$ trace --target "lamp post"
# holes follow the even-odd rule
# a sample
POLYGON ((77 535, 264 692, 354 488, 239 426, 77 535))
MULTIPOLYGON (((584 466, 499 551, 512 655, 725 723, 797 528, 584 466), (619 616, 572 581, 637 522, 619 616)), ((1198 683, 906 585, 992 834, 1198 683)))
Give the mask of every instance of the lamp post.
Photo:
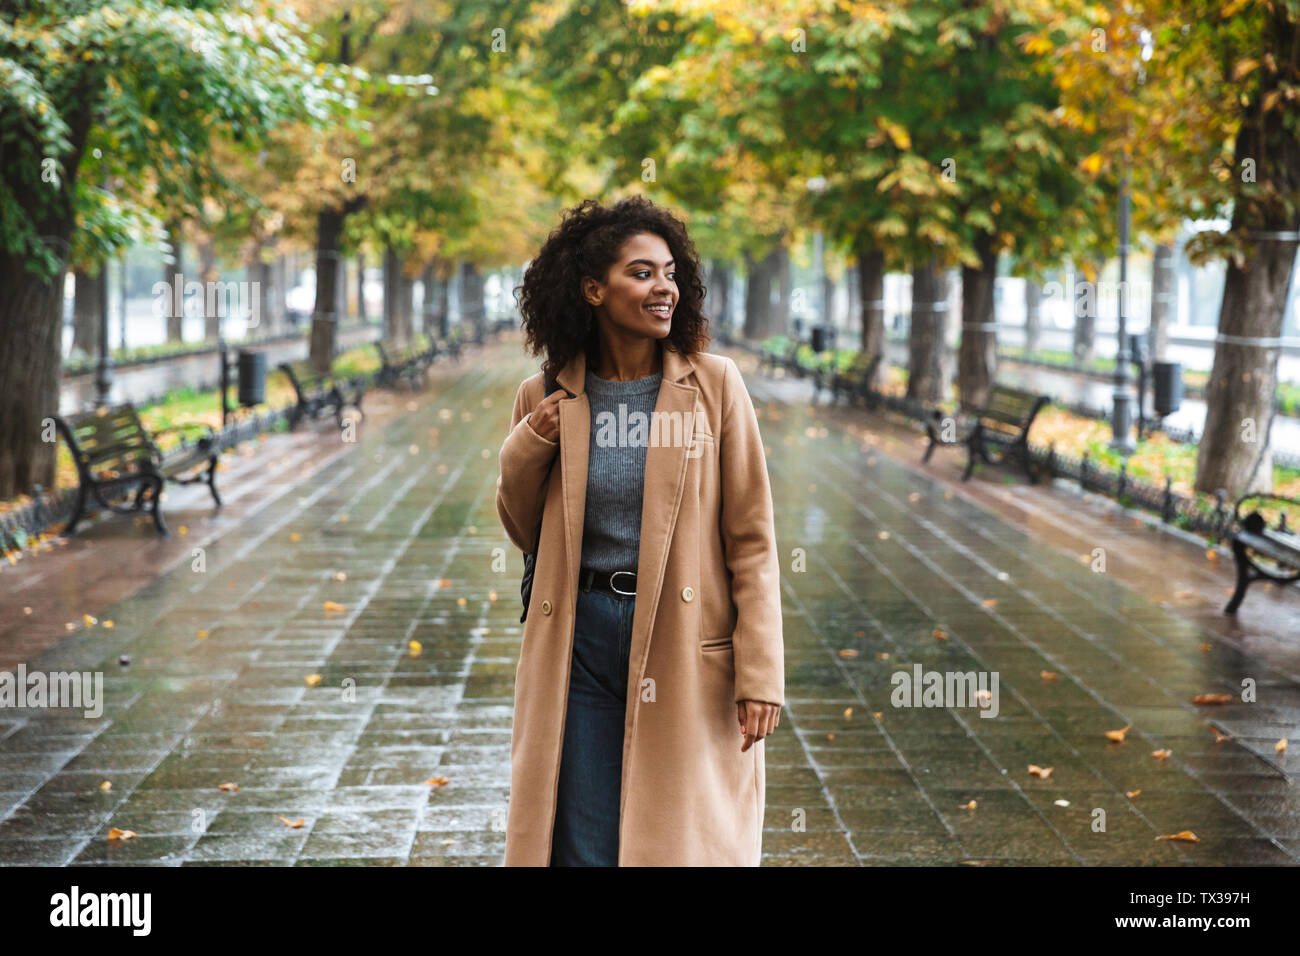
MULTIPOLYGON (((1119 287, 1117 296, 1118 340, 1114 385, 1111 448, 1127 456, 1136 450, 1136 445, 1130 434, 1133 421, 1133 397, 1131 391, 1129 342, 1127 332, 1127 305, 1128 299, 1127 266, 1130 226, 1129 173, 1129 119, 1126 115, 1123 155, 1123 171, 1119 192, 1119 287)), ((1136 67, 1139 83, 1144 79, 1145 73, 1142 64, 1150 59, 1154 41, 1151 31, 1143 29, 1139 33, 1140 53, 1136 67)), ((1131 90, 1130 73, 1126 65, 1124 72, 1124 80, 1127 94, 1131 90)))
POLYGON ((1118 327, 1118 347, 1114 380, 1112 430, 1113 436, 1109 447, 1126 455, 1131 454, 1137 449, 1130 433, 1132 422, 1132 396, 1130 388, 1130 377, 1127 326, 1127 259, 1129 244, 1130 211, 1128 189, 1127 160, 1120 186, 1119 259, 1119 287, 1117 297, 1118 327))
POLYGON ((98 357, 95 381, 96 391, 95 407, 101 408, 107 405, 113 381, 109 336, 109 311, 108 278, 109 264, 107 259, 103 264, 96 282, 99 292, 97 297, 99 309, 98 324, 98 357))

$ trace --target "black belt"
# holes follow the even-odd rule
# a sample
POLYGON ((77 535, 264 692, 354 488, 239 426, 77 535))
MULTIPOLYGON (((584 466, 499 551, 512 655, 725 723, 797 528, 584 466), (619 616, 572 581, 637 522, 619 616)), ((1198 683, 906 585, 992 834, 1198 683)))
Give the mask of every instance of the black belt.
POLYGON ((621 571, 605 572, 580 568, 579 585, 584 590, 595 589, 619 597, 634 597, 636 589, 636 573, 631 571, 621 571))

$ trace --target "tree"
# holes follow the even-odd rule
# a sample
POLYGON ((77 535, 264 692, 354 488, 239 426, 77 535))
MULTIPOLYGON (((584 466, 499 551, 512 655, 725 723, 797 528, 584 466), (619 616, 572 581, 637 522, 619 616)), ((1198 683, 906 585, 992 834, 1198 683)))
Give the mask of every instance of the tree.
POLYGON ((1287 288, 1298 245, 1294 238, 1300 218, 1300 1, 1291 0, 1251 3, 1246 0, 1145 0, 1111 11, 1077 0, 1058 3, 1035 42, 1052 47, 1067 119, 1105 132, 1106 141, 1093 166, 1132 175, 1135 224, 1164 242, 1173 217, 1230 219, 1228 232, 1200 231, 1186 245, 1188 260, 1196 264, 1220 257, 1227 261, 1214 365, 1206 391, 1207 417, 1198 452, 1196 490, 1237 495, 1253 484, 1271 483, 1267 439, 1276 397, 1276 366, 1287 288))
POLYGON ((52 5, 0 0, 0 142, 4 143, 4 179, 0 181, 0 287, 7 291, 0 305, 0 500, 28 490, 33 483, 53 485, 55 445, 41 439, 58 407, 60 306, 63 279, 74 241, 99 247, 101 262, 125 241, 134 220, 119 197, 89 185, 117 176, 141 192, 148 181, 166 185, 183 202, 193 202, 227 180, 205 149, 213 136, 258 137, 285 117, 321 112, 333 98, 328 75, 318 74, 307 60, 298 22, 289 14, 246 8, 229 17, 224 4, 139 0, 113 5, 74 2, 52 5))

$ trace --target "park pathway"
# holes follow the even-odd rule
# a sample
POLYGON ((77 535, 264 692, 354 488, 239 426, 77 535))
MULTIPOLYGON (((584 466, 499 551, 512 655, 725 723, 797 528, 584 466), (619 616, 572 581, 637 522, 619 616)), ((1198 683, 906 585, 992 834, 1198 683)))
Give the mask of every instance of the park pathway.
MULTIPOLYGON (((513 678, 519 641, 519 555, 505 538, 494 509, 497 459, 518 382, 536 368, 511 336, 485 348, 382 427, 362 427, 356 447, 303 470, 298 485, 206 545, 204 571, 183 562, 25 663, 29 670, 103 671, 106 702, 99 718, 67 710, 0 710, 0 864, 499 865, 503 859, 513 678), (135 832, 133 839, 108 841, 112 827, 135 832), (493 570, 499 548, 507 555, 505 571, 493 570)), ((842 430, 824 428, 775 381, 749 379, 769 455, 783 577, 788 700, 779 731, 766 742, 768 782, 764 860, 767 865, 904 865, 1291 864, 1300 860, 1300 765, 1275 748, 1287 736, 1300 748, 1300 692, 1296 677, 1199 630, 1196 624, 1079 561, 842 430), (997 672, 997 717, 981 718, 979 706, 894 707, 890 676, 916 666, 936 672, 997 672), (1205 707, 1190 700, 1206 692, 1239 695, 1243 678, 1254 680, 1258 701, 1205 707), (1199 843, 1157 839, 1190 829, 1199 843), (1122 744, 1103 735, 1128 726, 1122 744)))

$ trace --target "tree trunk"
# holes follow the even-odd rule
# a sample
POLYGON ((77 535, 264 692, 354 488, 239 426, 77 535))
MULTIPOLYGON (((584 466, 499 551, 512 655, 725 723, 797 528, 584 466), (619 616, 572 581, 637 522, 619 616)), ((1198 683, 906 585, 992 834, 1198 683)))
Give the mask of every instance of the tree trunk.
POLYGON ((182 308, 178 314, 174 308, 174 297, 168 293, 166 311, 166 338, 168 342, 183 342, 184 299, 183 295, 185 281, 183 263, 183 234, 180 222, 173 221, 167 225, 167 242, 171 246, 174 263, 163 263, 163 279, 169 290, 173 289, 174 282, 179 282, 182 293, 182 308), (180 280, 175 279, 179 274, 180 280))
POLYGON ((224 297, 214 297, 214 303, 218 306, 212 311, 216 314, 209 314, 207 310, 208 295, 206 295, 207 283, 216 282, 220 276, 217 269, 215 248, 209 235, 201 232, 197 245, 200 274, 200 280, 204 285, 203 303, 205 320, 204 325, 204 342, 215 342, 221 332, 223 317, 220 313, 225 304, 224 297))
POLYGON ((365 281, 366 259, 364 251, 358 251, 356 259, 357 312, 359 320, 363 325, 369 322, 365 294, 365 281))
POLYGON ((433 336, 434 331, 434 315, 436 303, 435 281, 433 264, 428 263, 422 273, 421 280, 422 288, 420 333, 433 336))
POLYGON ((970 412, 983 406, 993 382, 997 363, 994 293, 998 257, 993 248, 993 235, 983 232, 975 238, 975 250, 981 262, 980 268, 962 267, 961 333, 958 360, 958 389, 962 408, 970 412))
POLYGON ((336 299, 338 288, 337 271, 339 264, 338 248, 345 212, 334 208, 321 209, 318 215, 317 249, 315 259, 316 280, 315 299, 311 330, 310 359, 316 369, 326 371, 330 368, 337 346, 337 329, 338 307, 336 299))
POLYGON ((1168 329, 1174 296, 1173 287, 1173 243, 1157 244, 1153 253, 1149 345, 1152 361, 1164 361, 1168 344, 1168 329))
MULTIPOLYGON (((776 271, 778 291, 778 297, 772 308, 772 319, 777 331, 794 335, 792 317, 793 278, 789 251, 783 241, 776 248, 776 271)), ((807 336, 808 330, 804 328, 802 336, 807 336)))
POLYGON ((946 316, 947 296, 946 275, 936 260, 931 259, 915 267, 912 276, 912 297, 909 342, 909 367, 907 397, 930 404, 939 402, 947 398, 943 370, 943 334, 946 316))
POLYGON ((101 267, 100 275, 92 277, 87 271, 76 270, 74 274, 75 284, 73 315, 73 336, 72 351, 79 351, 92 358, 98 354, 98 343, 102 311, 109 305, 103 295, 104 289, 105 267, 101 267))
POLYGON ((400 270, 395 249, 391 246, 385 246, 382 263, 383 275, 383 309, 384 325, 383 336, 385 340, 397 341, 401 333, 400 300, 397 277, 400 270))
POLYGON ((350 316, 350 306, 348 298, 348 288, 347 265, 346 261, 341 254, 337 261, 336 275, 337 279, 336 304, 340 323, 345 323, 350 316))
POLYGON ((438 276, 438 288, 437 305, 439 337, 446 338, 450 333, 450 294, 451 276, 454 272, 454 264, 446 262, 443 268, 437 270, 438 276))
POLYGON ((882 355, 882 360, 877 364, 871 386, 877 388, 885 379, 885 369, 889 364, 886 352, 884 320, 884 254, 869 237, 860 236, 857 243, 858 271, 862 328, 860 350, 869 355, 882 355))
POLYGON ((1091 263, 1092 272, 1091 276, 1081 269, 1075 272, 1074 279, 1073 300, 1075 321, 1073 335, 1073 351, 1074 361, 1077 366, 1091 365, 1096 360, 1096 345, 1095 341, 1098 298, 1097 288, 1103 262, 1091 263))
POLYGON ((466 261, 462 265, 460 293, 461 321, 471 323, 476 331, 485 320, 484 295, 484 278, 474 263, 466 261))
POLYGON ((774 316, 771 291, 779 260, 776 245, 760 260, 755 261, 748 253, 745 258, 747 267, 744 334, 747 339, 762 339, 771 335, 786 332, 784 327, 778 328, 774 316))
POLYGON ((1024 346, 1026 355, 1031 356, 1038 351, 1041 336, 1042 322, 1042 287, 1036 279, 1026 280, 1025 289, 1025 342, 1024 346))
MULTIPOLYGON (((31 491, 35 483, 51 490, 55 483, 56 443, 53 439, 52 417, 58 413, 61 346, 62 292, 67 262, 54 279, 43 280, 26 271, 23 258, 0 252, 0 287, 6 291, 0 299, 0 501, 31 491)), ((71 222, 62 228, 64 237, 71 234, 71 222)))
POLYGON ((414 338, 413 305, 413 279, 408 276, 399 259, 397 277, 398 299, 398 315, 400 326, 400 337, 402 341, 409 342, 414 338))
POLYGON ((729 326, 730 305, 729 295, 732 273, 731 267, 725 263, 715 260, 710 278, 711 290, 714 294, 715 309, 710 309, 712 321, 725 330, 729 326))
POLYGON ((1206 395, 1206 421, 1198 452, 1196 490, 1211 493, 1224 488, 1232 499, 1249 490, 1272 490, 1272 468, 1268 442, 1276 398, 1276 374, 1280 347, 1263 344, 1280 337, 1289 282, 1297 247, 1295 242, 1271 240, 1260 242, 1247 272, 1228 261, 1218 329, 1220 335, 1248 341, 1218 341, 1206 395))

